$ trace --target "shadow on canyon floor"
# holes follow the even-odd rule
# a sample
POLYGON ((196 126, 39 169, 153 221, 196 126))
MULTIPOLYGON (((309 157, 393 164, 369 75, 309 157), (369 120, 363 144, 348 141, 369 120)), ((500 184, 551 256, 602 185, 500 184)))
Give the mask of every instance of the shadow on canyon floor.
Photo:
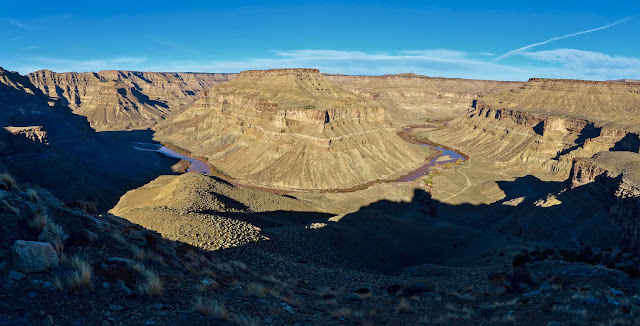
MULTIPOLYGON (((378 201, 343 216, 311 212, 271 211, 267 212, 227 213, 216 212, 214 214, 248 222, 259 227, 268 240, 227 249, 216 250, 217 254, 249 261, 259 253, 276 256, 300 263, 309 263, 379 273, 397 273, 408 267, 429 263, 448 266, 478 266, 521 240, 546 242, 551 245, 572 246, 591 245, 605 247, 617 247, 622 237, 619 228, 609 219, 607 199, 596 196, 599 186, 584 186, 562 192, 564 182, 544 182, 530 175, 508 182, 498 183, 506 195, 505 200, 488 205, 451 205, 433 200, 430 194, 417 188, 410 202, 378 201), (503 205, 506 200, 525 196, 524 200, 517 206, 503 205), (547 199, 547 193, 561 193, 547 199), (545 200, 550 206, 540 204, 539 199, 545 200)), ((219 198, 226 206, 244 210, 244 205, 229 198, 219 198)))

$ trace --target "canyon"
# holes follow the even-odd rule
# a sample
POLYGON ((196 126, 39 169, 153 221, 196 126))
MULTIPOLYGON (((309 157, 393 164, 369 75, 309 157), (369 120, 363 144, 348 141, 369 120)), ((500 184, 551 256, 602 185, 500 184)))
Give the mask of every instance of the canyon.
POLYGON ((607 324, 614 315, 627 323, 639 312, 640 242, 640 132, 640 84, 629 80, 604 82, 532 78, 527 83, 438 78, 417 75, 351 76, 321 73, 317 68, 248 70, 235 74, 110 71, 63 74, 41 69, 26 76, 0 69, 0 173, 0 245, 1 309, 11 319, 39 320, 30 312, 36 304, 57 323, 64 323, 62 313, 115 324, 151 322, 168 325, 225 323, 235 325, 282 324, 416 324, 430 322, 451 325, 516 323, 546 325, 552 320, 566 323, 607 324), (38 272, 24 269, 22 245, 47 246, 60 263, 38 272), (87 269, 94 272, 85 285, 79 279, 87 269))

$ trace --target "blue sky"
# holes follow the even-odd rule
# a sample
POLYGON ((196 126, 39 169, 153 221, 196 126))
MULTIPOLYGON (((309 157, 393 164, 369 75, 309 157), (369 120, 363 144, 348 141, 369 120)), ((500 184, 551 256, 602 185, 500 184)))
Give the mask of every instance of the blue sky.
POLYGON ((525 80, 532 77, 589 79, 596 80, 627 78, 640 79, 640 15, 640 1, 600 1, 596 2, 540 1, 346 1, 205 1, 23 1, 3 0, 0 5, 0 66, 23 74, 44 68, 60 72, 117 69, 156 71, 237 72, 242 70, 293 67, 314 67, 329 73, 376 75, 409 72, 433 76, 507 80, 525 80))

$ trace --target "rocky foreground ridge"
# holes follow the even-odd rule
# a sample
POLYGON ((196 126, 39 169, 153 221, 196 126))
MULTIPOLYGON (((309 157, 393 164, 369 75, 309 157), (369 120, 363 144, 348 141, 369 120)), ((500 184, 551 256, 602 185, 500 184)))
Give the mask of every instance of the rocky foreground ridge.
POLYGON ((164 73, 111 70, 107 71, 78 73, 74 72, 62 73, 53 72, 48 70, 40 70, 27 75, 32 83, 48 96, 59 99, 71 108, 74 113, 87 117, 92 127, 98 130, 111 130, 142 129, 153 126, 173 112, 178 112, 193 102, 201 91, 228 80, 234 75, 224 74, 202 73, 164 73))
POLYGON ((197 156, 206 157, 213 165, 224 173, 246 183, 286 189, 323 190, 348 188, 381 179, 394 178, 423 163, 429 154, 427 149, 403 141, 385 120, 384 108, 331 82, 315 69, 277 69, 275 70, 242 72, 232 80, 203 92, 202 97, 189 108, 158 129, 156 139, 187 149, 197 156))

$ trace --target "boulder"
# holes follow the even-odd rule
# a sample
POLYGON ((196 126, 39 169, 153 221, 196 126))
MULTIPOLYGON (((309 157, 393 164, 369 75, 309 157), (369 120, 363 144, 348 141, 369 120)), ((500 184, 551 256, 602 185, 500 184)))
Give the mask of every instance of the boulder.
POLYGON ((49 268, 57 268, 59 265, 59 258, 51 244, 47 242, 38 242, 32 241, 16 240, 12 248, 13 263, 17 269, 24 273, 31 273, 43 271, 49 268))

